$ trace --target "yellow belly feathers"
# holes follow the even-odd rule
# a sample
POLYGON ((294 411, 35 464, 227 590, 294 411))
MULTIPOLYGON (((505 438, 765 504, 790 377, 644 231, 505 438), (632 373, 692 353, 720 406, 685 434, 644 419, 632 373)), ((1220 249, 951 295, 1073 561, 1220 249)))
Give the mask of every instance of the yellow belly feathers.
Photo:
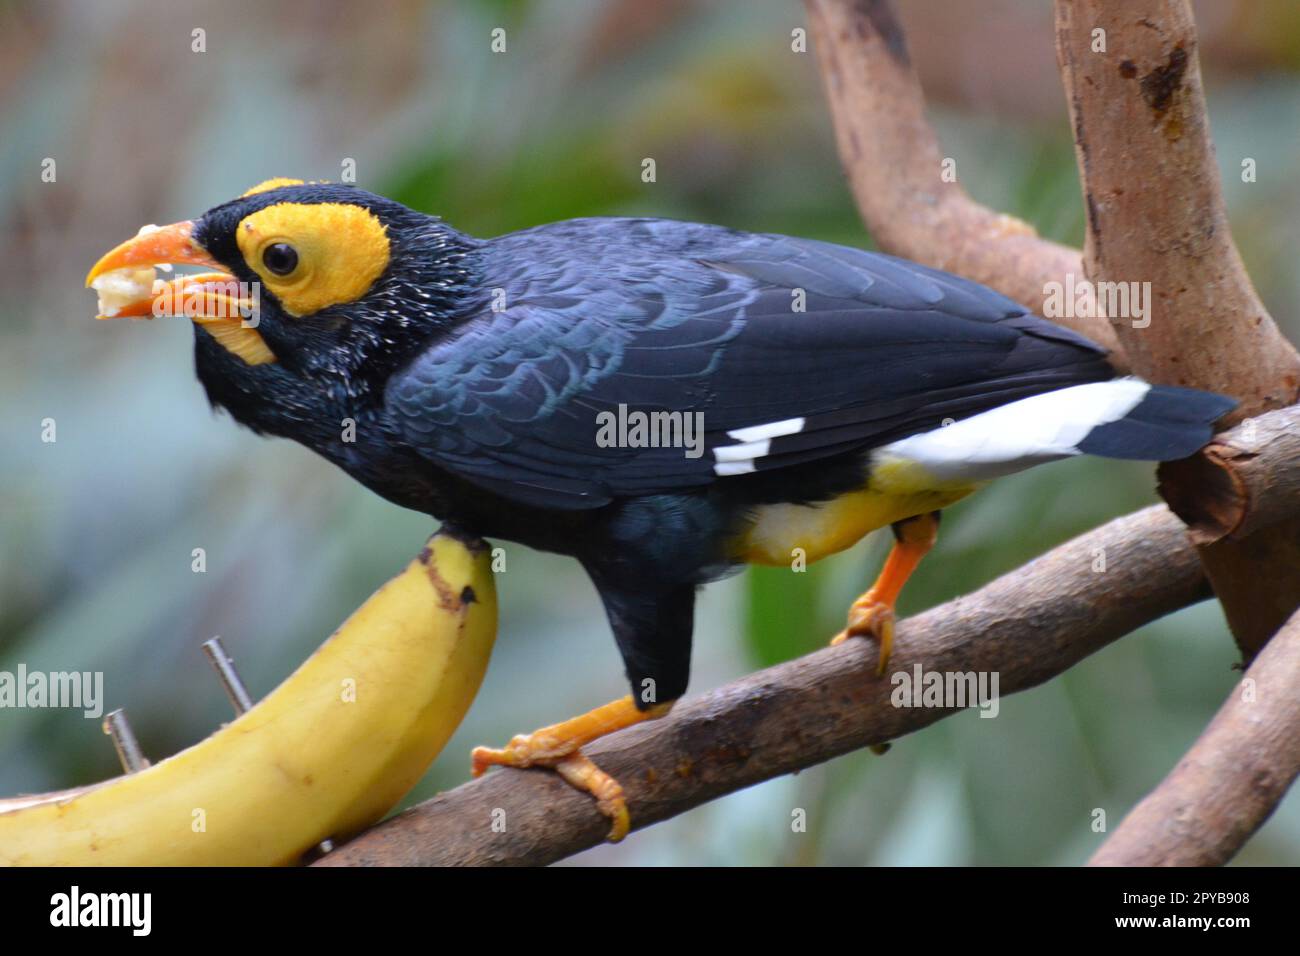
POLYGON ((737 540, 736 557, 745 562, 772 565, 790 565, 800 548, 806 561, 811 562, 850 547, 869 532, 906 518, 944 508, 977 489, 979 484, 959 484, 936 480, 915 462, 895 459, 874 463, 866 486, 826 502, 810 505, 781 503, 761 506, 755 510, 752 522, 737 540))

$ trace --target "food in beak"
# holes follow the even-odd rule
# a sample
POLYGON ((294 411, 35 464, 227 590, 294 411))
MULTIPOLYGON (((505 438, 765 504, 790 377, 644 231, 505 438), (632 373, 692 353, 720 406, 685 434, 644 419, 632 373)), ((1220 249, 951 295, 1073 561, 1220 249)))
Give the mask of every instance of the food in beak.
POLYGON ((127 267, 103 273, 92 281, 91 286, 98 295, 97 307, 100 318, 115 318, 122 310, 131 304, 151 296, 156 273, 154 267, 127 267))
MULTIPOLYGON (((114 318, 126 307, 132 303, 151 296, 157 268, 161 268, 165 271, 171 271, 172 265, 164 263, 156 266, 129 266, 104 272, 92 280, 90 286, 98 293, 98 313, 100 318, 114 318)), ((157 225, 150 224, 141 227, 137 234, 137 238, 161 231, 157 225)))
POLYGON ((165 281, 156 277, 157 270, 172 272, 172 264, 219 266, 192 238, 193 223, 187 221, 164 227, 151 225, 140 228, 137 236, 106 254, 92 269, 86 282, 98 295, 98 318, 184 316, 205 328, 222 346, 251 366, 276 361, 276 357, 256 330, 259 319, 260 288, 257 283, 241 283, 225 271, 181 276, 165 281))

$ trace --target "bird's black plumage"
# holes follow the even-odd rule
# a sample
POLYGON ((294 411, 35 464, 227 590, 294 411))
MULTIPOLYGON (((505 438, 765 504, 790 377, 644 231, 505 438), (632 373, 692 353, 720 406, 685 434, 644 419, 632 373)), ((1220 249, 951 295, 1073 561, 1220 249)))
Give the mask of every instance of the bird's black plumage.
MULTIPOLYGON (((193 236, 239 278, 256 279, 233 239, 244 217, 277 203, 353 203, 369 208, 385 226, 392 249, 388 268, 361 299, 293 318, 265 295, 259 331, 279 360, 248 367, 197 326, 196 370, 212 401, 252 428, 302 441, 387 498, 476 532, 574 556, 584 564, 604 600, 638 703, 676 698, 687 686, 694 589, 736 562, 731 543, 759 504, 822 501, 865 485, 874 448, 1029 396, 1114 377, 1101 348, 975 283, 898 259, 814 241, 654 219, 581 219, 547 225, 485 241, 463 235, 440 221, 352 187, 315 185, 275 189, 219 206, 199 220, 193 236), (705 454, 689 458, 680 447, 601 447, 597 415, 627 409, 702 415, 705 454), (732 431, 801 418, 798 432, 774 437, 749 474, 718 474, 718 449, 743 443, 732 431), (340 436, 344 420, 355 422, 353 441, 340 436)), ((1153 412, 1173 414, 1156 457, 1193 452, 1227 404, 1215 396, 1212 403, 1173 398, 1153 412)), ((1140 425, 1113 436, 1123 454, 1150 458, 1140 425)))
POLYGON ((807 422, 799 434, 786 439, 757 465, 768 471, 852 454, 1040 391, 1113 377, 1100 349, 984 287, 904 261, 818 242, 661 220, 587 219, 548 225, 492 240, 481 249, 482 279, 501 292, 501 311, 476 311, 391 378, 387 388, 388 407, 405 435, 432 461, 522 503, 551 508, 595 508, 622 497, 697 489, 717 482, 711 454, 689 459, 677 448, 601 448, 596 443, 597 413, 618 409, 701 413, 708 447, 737 442, 727 431, 801 416, 807 422))

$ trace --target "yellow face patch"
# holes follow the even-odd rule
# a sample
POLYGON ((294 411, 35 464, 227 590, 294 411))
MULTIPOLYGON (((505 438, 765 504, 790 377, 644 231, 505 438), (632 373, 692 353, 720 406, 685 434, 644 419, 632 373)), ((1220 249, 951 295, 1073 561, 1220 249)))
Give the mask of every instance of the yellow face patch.
POLYGON ((242 194, 243 198, 283 187, 290 186, 304 185, 304 181, 297 179, 277 177, 259 183, 242 194))
MULTIPOLYGON (((357 300, 366 294, 388 265, 391 250, 385 227, 372 212, 359 206, 341 203, 306 204, 286 202, 267 207, 244 218, 237 227, 237 244, 248 266, 259 276, 265 288, 275 295, 288 313, 296 317, 312 314, 328 307, 357 300), (267 250, 283 245, 291 248, 297 263, 287 274, 279 275, 267 267, 267 250)), ((285 256, 283 248, 271 253, 271 262, 283 265, 285 256)))

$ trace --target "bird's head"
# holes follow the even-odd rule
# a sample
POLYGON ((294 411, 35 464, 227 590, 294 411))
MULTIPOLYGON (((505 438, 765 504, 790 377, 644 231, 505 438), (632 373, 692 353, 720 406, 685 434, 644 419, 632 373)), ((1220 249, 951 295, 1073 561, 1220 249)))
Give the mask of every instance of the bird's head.
POLYGON ((326 390, 353 399, 374 390, 431 335, 450 324, 472 286, 476 242, 437 219, 352 186, 277 179, 266 182, 199 217, 160 228, 149 226, 99 259, 86 280, 100 294, 100 318, 183 316, 195 323, 198 373, 213 400, 229 406, 228 395, 258 396, 260 381, 281 388, 326 390), (173 265, 202 267, 203 272, 158 279, 154 267, 169 271, 173 265))

